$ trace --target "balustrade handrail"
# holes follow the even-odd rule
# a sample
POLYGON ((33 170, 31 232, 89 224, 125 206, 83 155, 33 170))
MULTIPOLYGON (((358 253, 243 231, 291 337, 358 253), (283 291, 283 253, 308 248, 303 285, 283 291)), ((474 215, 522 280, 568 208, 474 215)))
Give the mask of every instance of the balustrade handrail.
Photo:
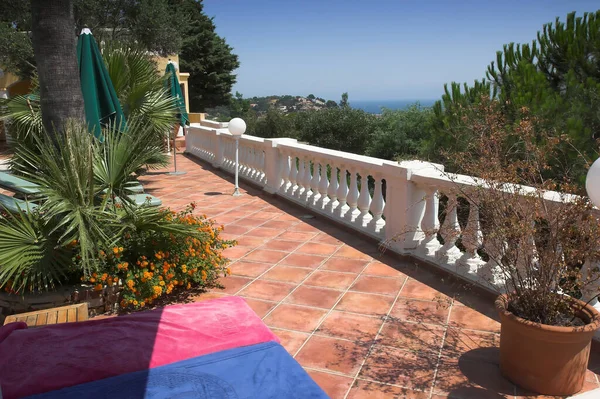
MULTIPOLYGON (((501 291, 504 283, 494 275, 492 266, 480 258, 477 252, 482 246, 484 238, 477 207, 468 206, 468 223, 461 227, 457 214, 460 194, 470 187, 500 189, 499 185, 486 183, 483 178, 445 172, 443 165, 418 160, 397 162, 314 146, 288 138, 265 139, 245 134, 239 141, 241 156, 241 178, 262 186, 265 191, 294 202, 330 219, 377 239, 390 250, 423 260, 491 291, 501 291), (447 214, 441 226, 439 200, 441 193, 448 196, 447 214), (454 245, 462 237, 463 250, 454 245), (437 240, 440 235, 444 244, 437 240)), ((216 127, 218 122, 207 121, 205 126, 193 126, 188 129, 186 151, 230 172, 234 170, 232 137, 223 123, 216 127)), ((555 202, 572 201, 576 195, 546 190, 543 194, 544 200, 555 202)), ((508 193, 526 195, 539 191, 533 187, 514 184, 506 184, 501 187, 508 193)), ((600 302, 593 305, 600 309, 600 302)))

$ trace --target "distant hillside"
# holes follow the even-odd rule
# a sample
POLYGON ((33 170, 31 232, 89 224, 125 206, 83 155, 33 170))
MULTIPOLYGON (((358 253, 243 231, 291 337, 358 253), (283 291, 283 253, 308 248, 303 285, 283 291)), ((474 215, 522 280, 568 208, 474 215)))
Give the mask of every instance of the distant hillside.
POLYGON ((301 96, 283 95, 279 96, 275 95, 260 97, 245 98, 237 91, 229 106, 222 106, 205 110, 209 117, 218 120, 227 120, 233 116, 243 115, 247 112, 252 112, 257 118, 265 115, 269 109, 274 109, 284 114, 319 110, 329 108, 336 108, 340 105, 332 100, 327 100, 310 94, 305 97, 301 96))
POLYGON ((288 95, 278 96, 272 95, 274 96, 247 98, 250 102, 250 108, 259 113, 265 112, 270 108, 275 108, 285 113, 306 111, 323 109, 326 108, 334 108, 339 105, 333 100, 328 100, 310 95, 306 97, 288 95))

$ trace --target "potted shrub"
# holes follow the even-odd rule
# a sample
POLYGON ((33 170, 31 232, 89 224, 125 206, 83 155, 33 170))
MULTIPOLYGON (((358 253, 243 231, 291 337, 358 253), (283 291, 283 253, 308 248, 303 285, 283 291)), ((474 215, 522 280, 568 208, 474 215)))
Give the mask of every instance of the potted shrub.
POLYGON ((597 211, 585 195, 581 176, 570 176, 569 165, 562 164, 566 152, 573 152, 569 139, 545 128, 543 122, 529 115, 526 108, 509 118, 501 112, 501 104, 484 97, 479 104, 463 114, 462 137, 467 137, 462 150, 451 155, 460 172, 477 178, 470 180, 462 175, 446 174, 455 181, 453 194, 467 202, 470 211, 474 206, 480 215, 482 238, 478 251, 482 261, 477 273, 501 293, 495 303, 501 319, 500 368, 503 375, 522 388, 546 395, 571 395, 581 390, 584 382, 592 338, 600 323, 600 314, 592 305, 596 300, 597 293, 600 228, 597 211))

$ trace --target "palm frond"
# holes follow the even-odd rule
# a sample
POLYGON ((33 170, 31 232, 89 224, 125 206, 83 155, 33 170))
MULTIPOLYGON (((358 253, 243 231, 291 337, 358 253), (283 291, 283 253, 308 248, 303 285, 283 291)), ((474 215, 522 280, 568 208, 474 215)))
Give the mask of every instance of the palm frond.
POLYGON ((12 215, 0 216, 0 269, 0 285, 11 281, 13 290, 20 292, 25 290, 36 291, 52 288, 64 280, 69 269, 72 265, 70 250, 60 244, 57 234, 51 232, 45 218, 40 213, 29 210, 29 212, 21 212, 12 215))

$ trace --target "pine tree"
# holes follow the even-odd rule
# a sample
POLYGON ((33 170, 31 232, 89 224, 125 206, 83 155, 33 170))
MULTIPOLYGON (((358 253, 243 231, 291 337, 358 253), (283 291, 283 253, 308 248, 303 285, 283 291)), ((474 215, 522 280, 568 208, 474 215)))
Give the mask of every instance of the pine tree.
POLYGON ((496 55, 496 60, 489 65, 484 81, 476 81, 473 86, 464 85, 463 90, 454 82, 434 107, 435 115, 434 130, 428 144, 432 160, 436 159, 435 152, 441 150, 448 152, 460 148, 465 143, 454 139, 464 124, 465 116, 482 95, 490 96, 500 101, 505 118, 517 123, 522 108, 527 108, 529 112, 540 120, 542 128, 553 131, 556 136, 567 134, 571 143, 564 146, 560 162, 572 165, 573 176, 582 181, 585 171, 585 163, 581 155, 594 159, 597 155, 597 141, 600 137, 600 43, 600 11, 578 17, 573 13, 568 14, 564 23, 558 17, 554 23, 545 24, 531 44, 507 44, 496 55))
POLYGON ((204 14, 202 3, 194 0, 173 0, 188 17, 187 27, 182 37, 183 41, 182 49, 179 55, 182 70, 190 73, 189 83, 190 109, 196 112, 221 105, 228 105, 231 99, 231 89, 236 80, 236 75, 231 73, 240 66, 237 55, 233 54, 232 49, 225 40, 216 34, 213 20, 204 14))

